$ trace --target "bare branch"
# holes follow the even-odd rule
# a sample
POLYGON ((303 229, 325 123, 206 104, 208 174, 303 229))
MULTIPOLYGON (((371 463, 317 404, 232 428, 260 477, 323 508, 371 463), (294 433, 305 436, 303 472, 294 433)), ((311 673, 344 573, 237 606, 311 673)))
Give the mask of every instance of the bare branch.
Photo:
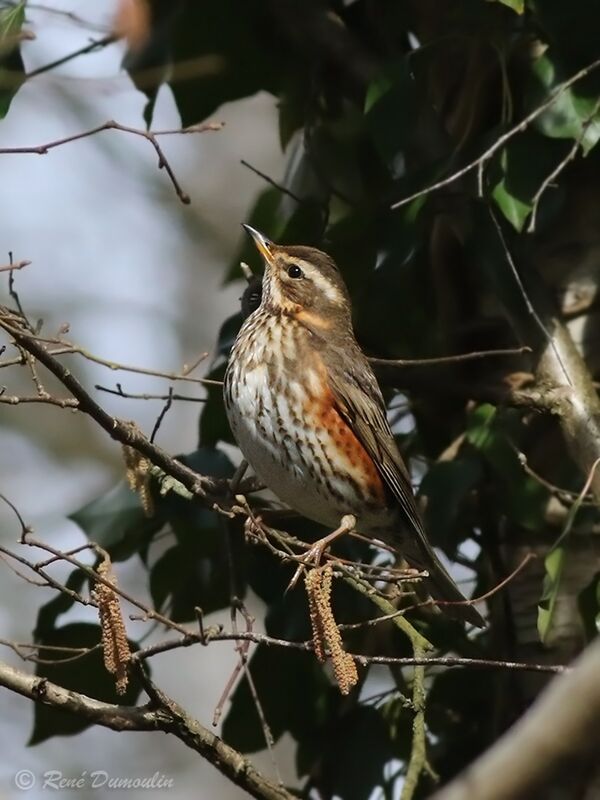
POLYGON ((239 162, 245 167, 255 174, 281 193, 289 197, 299 204, 306 202, 307 201, 295 194, 285 186, 277 182, 272 178, 242 158, 239 162))
POLYGON ((527 232, 531 233, 535 231, 536 220, 539 203, 543 195, 556 179, 564 170, 571 161, 575 159, 585 135, 600 107, 600 99, 595 104, 591 112, 581 126, 581 130, 574 143, 565 156, 547 176, 542 183, 532 199, 532 209, 527 232))
POLYGON ((534 705, 495 745, 448 785, 434 794, 431 800, 524 800, 528 798, 546 796, 543 790, 561 770, 568 774, 570 763, 589 753, 590 759, 597 760, 597 748, 600 737, 600 642, 595 641, 575 663, 571 671, 552 682, 534 705))
POLYGON ((386 366, 410 367, 413 366, 429 366, 442 364, 451 364, 483 359, 485 358, 502 356, 519 355, 532 352, 531 348, 527 346, 522 347, 480 351, 474 351, 469 353, 438 357, 434 357, 422 359, 389 359, 373 357, 368 358, 372 365, 386 366))
POLYGON ((92 41, 87 45, 80 48, 62 57, 29 72, 26 77, 31 78, 51 70, 68 62, 82 55, 88 54, 104 48, 111 44, 115 43, 118 39, 113 35, 108 35, 100 39, 92 41))
MULTIPOLYGON (((556 415, 569 451, 582 474, 588 477, 600 455, 600 401, 589 370, 569 331, 561 319, 552 297, 538 274, 532 269, 523 274, 527 281, 527 290, 512 256, 500 225, 490 209, 490 215, 506 257, 507 263, 516 281, 528 311, 526 315, 507 307, 507 313, 520 338, 533 343, 536 384, 541 387, 540 402, 546 412, 556 415)), ((600 474, 592 472, 591 490, 596 501, 600 504, 600 474)))
POLYGON ((545 111, 552 106, 561 95, 573 85, 600 67, 600 59, 597 59, 573 75, 557 87, 549 98, 503 135, 497 138, 493 144, 478 157, 447 177, 392 204, 391 209, 395 210, 409 203, 418 198, 429 194, 452 183, 477 168, 479 172, 479 194, 482 195, 482 175, 485 165, 497 151, 516 135, 526 130, 529 125, 545 111))
POLYGON ((63 365, 33 336, 25 329, 16 326, 8 314, 10 321, 0 314, 0 327, 7 331, 21 347, 33 356, 48 369, 79 402, 79 410, 93 418, 114 440, 134 448, 147 457, 157 466, 184 485, 192 494, 203 499, 213 506, 215 500, 209 499, 209 491, 219 495, 220 482, 200 475, 172 457, 163 450, 150 442, 147 437, 132 424, 111 416, 100 406, 94 400, 68 368, 63 365))
POLYGON ((0 154, 32 154, 45 155, 51 150, 69 143, 86 138, 107 130, 117 130, 143 138, 150 142, 155 151, 158 158, 158 169, 164 168, 168 175, 177 195, 184 204, 189 204, 191 201, 189 196, 181 187, 158 141, 159 136, 174 134, 199 133, 210 131, 217 131, 222 129, 224 123, 207 123, 200 125, 195 125, 185 129, 152 131, 125 126, 113 120, 109 120, 89 130, 40 145, 26 147, 0 148, 0 154))
POLYGON ((159 400, 166 401, 170 398, 174 401, 184 401, 204 403, 208 400, 204 397, 197 397, 189 395, 183 395, 174 393, 164 394, 136 393, 126 392, 120 383, 116 383, 114 389, 97 384, 93 388, 103 392, 127 399, 152 400, 159 400))
POLYGON ((293 795, 283 788, 265 778, 243 755, 226 744, 217 736, 188 714, 176 703, 158 690, 153 692, 152 703, 142 706, 123 706, 102 702, 82 694, 66 689, 43 678, 29 675, 0 661, 0 685, 33 701, 73 713, 95 724, 117 731, 162 731, 174 736, 211 763, 231 781, 259 800, 294 800, 293 795), (156 697, 160 697, 160 702, 156 708, 156 697))
POLYGON ((27 260, 21 260, 21 261, 0 266, 0 272, 11 272, 22 269, 27 266, 31 264, 31 261, 27 260))
POLYGON ((0 404, 16 405, 23 404, 43 404, 54 405, 63 408, 77 409, 79 405, 78 399, 70 398, 65 398, 55 397, 46 393, 42 395, 25 396, 11 395, 6 395, 3 387, 0 391, 0 404))

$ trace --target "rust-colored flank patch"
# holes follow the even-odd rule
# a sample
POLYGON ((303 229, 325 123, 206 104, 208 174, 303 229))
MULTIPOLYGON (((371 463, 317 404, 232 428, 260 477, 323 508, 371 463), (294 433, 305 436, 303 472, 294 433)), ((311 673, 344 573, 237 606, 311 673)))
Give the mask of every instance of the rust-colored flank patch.
POLYGON ((328 431, 339 457, 341 470, 347 470, 353 478, 360 483, 371 500, 384 505, 386 501, 385 487, 381 477, 372 459, 358 438, 343 418, 336 406, 332 392, 328 391, 321 400, 318 411, 312 406, 310 410, 315 417, 316 427, 321 427, 328 431))

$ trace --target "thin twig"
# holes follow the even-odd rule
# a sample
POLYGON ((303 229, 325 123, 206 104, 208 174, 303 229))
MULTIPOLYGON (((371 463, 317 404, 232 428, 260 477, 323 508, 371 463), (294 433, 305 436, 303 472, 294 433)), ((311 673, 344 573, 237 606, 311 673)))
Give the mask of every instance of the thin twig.
MULTIPOLYGON (((58 560, 67 562, 78 568, 94 581, 109 588, 129 603, 142 611, 146 618, 158 621, 166 627, 177 631, 183 635, 187 634, 187 630, 177 623, 141 602, 111 581, 102 576, 97 570, 83 563, 68 553, 53 547, 45 542, 32 538, 28 535, 23 538, 22 543, 34 547, 40 548, 56 556, 58 560)), ((77 549, 79 550, 88 549, 104 559, 108 558, 106 551, 97 544, 92 542, 77 549)), ((34 570, 38 571, 45 562, 34 565, 34 570)))
POLYGON ((539 188, 536 192, 532 199, 532 207, 529 225, 526 232, 531 233, 535 231, 537 212, 541 198, 549 187, 564 170, 570 162, 576 157, 585 135, 600 107, 600 98, 595 104, 591 112, 582 125, 581 130, 574 143, 566 155, 548 175, 543 181, 539 188))
POLYGON ((173 388, 169 386, 169 392, 165 403, 158 416, 152 431, 150 438, 150 442, 154 443, 156 436, 165 417, 172 405, 173 399, 173 388))
MULTIPOLYGON (((101 26, 73 12, 40 3, 31 2, 27 1, 27 9, 36 9, 51 14, 63 17, 81 26, 86 28, 104 32, 106 28, 105 26, 101 26)), ((14 7, 17 4, 16 1, 8 4, 14 7)))
POLYGON ((117 396, 125 399, 152 400, 159 400, 166 401, 170 398, 174 401, 185 401, 203 403, 207 402, 207 398, 203 397, 198 397, 173 393, 166 394, 133 393, 124 391, 120 383, 116 383, 114 389, 97 384, 95 386, 96 390, 117 396))
POLYGON ((31 264, 31 261, 27 260, 21 260, 21 261, 0 266, 0 272, 10 272, 22 269, 27 266, 31 264))
POLYGON ((545 111, 553 105, 563 92, 598 68, 600 64, 599 58, 573 75, 567 80, 558 86, 549 98, 508 131, 497 139, 484 153, 447 177, 428 186, 392 204, 391 209, 395 210, 409 203, 418 198, 429 194, 452 183, 470 172, 477 167, 480 173, 479 188, 481 194, 482 174, 484 166, 498 150, 518 133, 525 131, 527 127, 545 111))
POLYGON ((148 131, 144 129, 139 129, 123 125, 113 120, 109 120, 104 123, 88 130, 40 145, 25 147, 0 148, 0 154, 32 154, 45 155, 51 150, 69 143, 89 137, 108 130, 115 130, 131 134, 140 137, 149 141, 155 151, 158 158, 158 169, 164 168, 167 173, 177 195, 184 204, 188 204, 192 201, 189 196, 181 187, 158 141, 159 136, 174 134, 199 133, 210 131, 217 131, 222 129, 224 123, 207 123, 184 129, 172 130, 148 131))
MULTIPOLYGON (((453 668, 457 667, 507 670, 559 674, 569 669, 565 665, 519 662, 495 659, 466 658, 454 656, 435 656, 403 657, 351 654, 354 659, 362 666, 373 664, 385 665, 438 667, 453 668)), ((254 632, 242 632, 220 631, 203 634, 191 630, 181 638, 164 640, 137 651, 132 656, 133 660, 146 660, 162 653, 199 644, 206 646, 214 642, 246 641, 267 646, 280 647, 308 652, 313 650, 312 640, 302 641, 292 641, 254 632)))
POLYGON ((43 404, 54 405, 63 408, 77 409, 79 406, 79 401, 74 398, 67 398, 55 397, 49 394, 28 396, 10 395, 4 394, 4 387, 0 392, 0 404, 16 405, 23 404, 43 404))
POLYGON ((528 312, 534 320, 545 339, 552 349, 558 362, 569 385, 571 388, 573 384, 569 373, 553 338, 532 303, 526 290, 501 227, 491 207, 488 210, 505 255, 508 266, 520 292, 528 312))
POLYGON ((0 638, 0 644, 9 648, 25 662, 32 662, 38 664, 47 664, 52 665, 69 663, 77 660, 102 647, 100 643, 92 647, 65 647, 44 645, 33 643, 24 643, 16 642, 0 638), (44 658, 35 654, 38 652, 72 653, 62 658, 44 658), (27 650, 32 652, 23 652, 27 650))
MULTIPOLYGON (((414 667, 413 682, 412 703, 414 711, 412 730, 413 735, 411 751, 401 792, 400 800, 412 800, 417 789, 420 777, 427 765, 425 718, 424 719, 425 703, 425 668, 422 664, 414 667)), ((415 645, 414 650, 415 660, 422 656, 422 651, 415 645)))
POLYGON ((280 192, 293 199, 296 203, 300 204, 307 202, 301 198, 284 186, 278 183, 272 178, 249 163, 245 160, 241 158, 240 163, 265 181, 280 192))
POLYGON ((48 369, 71 393, 79 402, 79 410, 91 417, 114 439, 137 450, 155 465, 184 485, 186 489, 214 507, 215 499, 209 500, 208 492, 216 491, 222 482, 200 475, 172 457, 163 450, 150 442, 147 437, 132 424, 121 420, 108 414, 88 393, 69 369, 62 364, 32 335, 8 322, 0 314, 0 327, 6 330, 12 335, 16 342, 30 353, 48 369))
POLYGON ((520 355, 533 352, 531 348, 526 346, 515 348, 508 348, 492 350, 474 351, 469 353, 446 356, 417 359, 389 359, 373 357, 369 358, 370 363, 383 366, 424 366, 440 364, 450 364, 501 356, 520 355))
POLYGON ((104 48, 117 41, 117 37, 111 34, 106 36, 101 39, 95 40, 84 46, 62 57, 33 70, 25 75, 29 79, 51 70, 78 57, 104 48))

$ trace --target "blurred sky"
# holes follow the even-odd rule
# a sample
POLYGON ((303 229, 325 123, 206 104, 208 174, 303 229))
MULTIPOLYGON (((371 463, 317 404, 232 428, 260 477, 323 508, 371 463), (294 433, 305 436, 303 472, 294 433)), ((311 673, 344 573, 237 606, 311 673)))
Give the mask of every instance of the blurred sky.
MULTIPOLYGON (((174 372, 212 346, 220 322, 237 308, 241 285, 222 287, 223 276, 239 242, 240 226, 257 192, 263 188, 260 179, 239 164, 242 158, 277 178, 282 170, 273 97, 259 96, 221 108, 212 118, 227 123, 222 132, 165 138, 161 142, 178 177, 193 201, 190 207, 180 203, 151 146, 141 138, 111 131, 59 148, 46 155, 2 155, 2 191, 0 195, 0 263, 6 263, 9 251, 33 264, 16 275, 16 286, 24 305, 34 319, 43 318, 48 334, 69 323, 69 338, 107 359, 174 372)), ((61 548, 84 542, 82 534, 65 516, 110 487, 122 474, 121 448, 81 415, 46 407, 0 405, 0 491, 14 502, 38 536, 61 548)), ((224 800, 245 796, 176 739, 150 734, 117 734, 97 727, 73 738, 56 738, 26 750, 32 719, 32 703, 3 691, 0 724, 0 798, 24 796, 13 782, 18 769, 30 769, 38 784, 25 794, 32 800, 49 795, 39 787, 45 769, 61 770, 67 778, 100 768, 116 776, 150 776, 156 771, 174 779, 174 787, 164 794, 173 800, 191 796, 224 800)), ((144 99, 120 67, 124 48, 118 43, 33 78, 21 88, 0 128, 0 147, 37 145, 84 130, 112 119, 142 129, 144 99)), ((70 11, 90 22, 89 27, 32 3, 27 12, 28 26, 36 38, 22 47, 28 72, 106 35, 116 4, 108 0, 48 1, 52 8, 70 11)), ((154 673, 159 683, 203 722, 208 722, 235 658, 231 644, 166 653, 153 661, 154 673)), ((51 595, 18 579, 4 565, 0 582, 0 638, 30 641, 38 606, 51 595)), ((195 448, 198 405, 181 403, 172 409, 160 430, 159 443, 173 453, 195 448)), ((166 391, 167 382, 138 375, 115 373, 71 355, 74 372, 91 388, 95 382, 113 386, 118 379, 129 392, 166 391)), ((151 429, 162 403, 129 401, 104 395, 101 402, 113 413, 151 429)), ((170 91, 165 87, 158 98, 153 128, 179 128, 180 122, 170 91)), ((118 566, 120 582, 143 599, 146 579, 137 564, 118 566)), ((0 509, 0 536, 5 544, 15 542, 20 529, 4 505, 0 509)), ((2 383, 10 395, 26 387, 24 369, 3 372, 2 383)), ((110 797, 148 797, 148 791, 110 791, 110 797)), ((281 766, 287 779, 294 774, 286 752, 281 766)), ((22 667, 17 657, 5 649, 0 657, 22 667)), ((7 277, 1 276, 2 303, 7 301, 7 277)), ((78 797, 97 797, 99 792, 85 789, 78 797)), ((259 764, 270 772, 269 760, 260 756, 259 764)))

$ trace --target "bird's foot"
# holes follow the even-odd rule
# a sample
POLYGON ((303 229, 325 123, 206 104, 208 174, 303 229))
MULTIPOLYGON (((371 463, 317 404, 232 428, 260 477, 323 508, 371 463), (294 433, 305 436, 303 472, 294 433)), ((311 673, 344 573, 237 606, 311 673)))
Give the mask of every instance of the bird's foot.
POLYGON ((345 515, 341 520, 340 526, 331 533, 315 542, 303 555, 298 557, 298 566, 291 580, 286 589, 286 593, 292 589, 296 584, 300 576, 308 567, 315 568, 319 566, 325 552, 332 543, 340 537, 354 530, 356 523, 356 518, 352 515, 345 515))

